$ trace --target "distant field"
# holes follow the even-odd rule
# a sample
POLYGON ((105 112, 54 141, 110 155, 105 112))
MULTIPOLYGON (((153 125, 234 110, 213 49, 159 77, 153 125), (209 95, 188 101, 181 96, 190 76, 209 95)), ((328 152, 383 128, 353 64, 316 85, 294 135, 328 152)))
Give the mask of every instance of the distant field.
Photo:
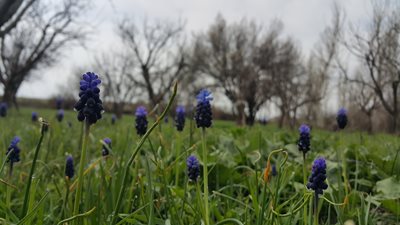
MULTIPOLYGON (((215 121, 213 127, 206 130, 208 158, 211 224, 312 224, 312 201, 301 204, 312 195, 311 191, 305 191, 303 183, 303 157, 297 148, 298 130, 279 129, 273 124, 250 127, 237 127, 233 122, 215 121), (277 175, 271 176, 266 184, 263 178, 268 156, 272 151, 279 149, 285 150, 271 156, 271 164, 276 165, 277 175), (307 221, 303 219, 307 208, 307 221), (285 162, 285 151, 288 157, 285 162)), ((331 132, 320 130, 312 130, 311 151, 307 153, 306 163, 307 179, 311 172, 312 161, 322 155, 327 161, 327 188, 319 202, 319 224, 342 224, 351 220, 356 224, 400 224, 400 144, 399 137, 385 134, 369 135, 365 133, 331 132), (338 179, 338 153, 343 153, 345 161, 342 168, 347 175, 349 187, 345 190, 346 181, 338 179)), ((3 181, 0 185, 0 217, 2 221, 10 221, 15 224, 22 220, 21 214, 26 184, 40 133, 39 122, 31 122, 31 112, 35 111, 50 122, 50 129, 45 135, 39 154, 32 185, 28 212, 32 212, 23 224, 56 224, 72 215, 74 193, 67 194, 67 186, 73 191, 73 183, 77 178, 79 161, 82 126, 76 119, 76 111, 66 111, 62 123, 56 120, 56 110, 23 108, 18 112, 11 110, 6 118, 0 118, 0 145, 4 151, 0 156, 0 162, 6 161, 6 149, 15 135, 20 137, 21 161, 14 164, 12 177, 8 176, 8 162, 0 177, 3 181), (65 160, 68 155, 73 155, 75 175, 69 183, 65 179, 65 160), (39 203, 47 191, 47 196, 39 203)), ((203 207, 201 197, 203 173, 199 180, 199 191, 193 182, 188 182, 186 174, 186 156, 193 153, 201 160, 201 132, 187 119, 184 131, 180 133, 175 130, 173 118, 169 117, 169 121, 156 128, 144 144, 129 173, 129 180, 120 211, 121 224, 201 224, 203 207)), ((91 211, 79 218, 81 224, 109 224, 121 183, 123 168, 140 139, 136 134, 134 115, 126 115, 114 125, 111 124, 111 115, 106 113, 104 118, 91 127, 83 190, 81 212, 91 211), (102 160, 102 140, 107 137, 112 140, 111 156, 102 160)), ((154 120, 150 118, 149 127, 154 120)))

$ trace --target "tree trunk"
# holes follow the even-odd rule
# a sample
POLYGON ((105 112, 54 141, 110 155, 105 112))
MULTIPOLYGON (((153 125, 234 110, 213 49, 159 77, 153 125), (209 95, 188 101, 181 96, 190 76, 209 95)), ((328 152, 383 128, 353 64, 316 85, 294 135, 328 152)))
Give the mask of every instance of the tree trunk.
POLYGON ((397 93, 398 89, 399 81, 396 81, 392 83, 393 99, 393 112, 391 113, 392 115, 392 126, 391 131, 394 133, 396 133, 397 129, 398 111, 398 106, 397 93))
POLYGON ((241 102, 237 103, 236 104, 236 109, 238 114, 237 119, 237 124, 241 126, 245 124, 245 104, 241 102))
POLYGON ((147 65, 142 65, 141 67, 142 71, 142 75, 145 81, 146 87, 146 88, 150 101, 153 105, 154 106, 159 103, 159 99, 157 97, 154 92, 153 86, 151 81, 149 67, 148 69, 147 65))
POLYGON ((122 102, 114 102, 113 105, 113 111, 117 117, 117 118, 121 118, 123 113, 124 103, 122 102))
POLYGON ((7 80, 7 82, 5 82, 4 87, 3 102, 7 103, 10 107, 13 106, 15 106, 18 111, 19 109, 19 105, 18 105, 16 96, 20 86, 22 83, 25 76, 21 75, 16 75, 13 77, 14 79, 7 80))
POLYGON ((282 128, 283 127, 286 114, 286 112, 284 108, 281 108, 281 113, 278 125, 280 127, 278 128, 282 128))
POLYGON ((11 85, 5 85, 4 90, 3 98, 3 102, 7 103, 7 105, 11 107, 12 106, 14 105, 17 109, 18 110, 19 108, 17 102, 16 96, 18 89, 19 88, 15 88, 15 85, 11 85))
POLYGON ((393 113, 392 115, 391 113, 391 122, 392 120, 390 127, 390 131, 391 133, 395 133, 397 130, 397 122, 398 118, 397 113, 393 113))
POLYGON ((293 115, 291 116, 290 117, 290 128, 293 129, 294 129, 295 126, 297 122, 297 109, 295 109, 292 111, 293 115))
POLYGON ((255 116, 258 110, 256 107, 255 99, 253 98, 248 98, 247 101, 248 111, 249 113, 247 117, 246 115, 246 124, 249 126, 254 126, 255 116))
POLYGON ((246 118, 246 123, 248 126, 252 126, 254 125, 255 117, 254 113, 250 113, 246 118))

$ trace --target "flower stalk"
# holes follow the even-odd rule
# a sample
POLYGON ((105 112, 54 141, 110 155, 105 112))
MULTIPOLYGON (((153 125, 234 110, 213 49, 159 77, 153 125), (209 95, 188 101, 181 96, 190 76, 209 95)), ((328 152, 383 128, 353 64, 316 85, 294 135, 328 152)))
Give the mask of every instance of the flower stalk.
POLYGON ((34 172, 36 166, 36 162, 38 157, 40 148, 41 148, 41 144, 43 140, 46 130, 47 132, 48 127, 48 123, 43 120, 41 120, 42 125, 41 126, 41 134, 37 145, 35 151, 34 156, 31 167, 30 173, 28 179, 26 188, 25 193, 23 206, 22 210, 21 217, 24 217, 26 215, 28 208, 29 197, 30 189, 34 172))
POLYGON ((161 122, 170 108, 175 98, 177 91, 177 84, 176 82, 173 88, 173 92, 167 105, 162 114, 156 120, 153 124, 142 137, 136 148, 134 150, 131 156, 125 166, 122 180, 121 187, 119 191, 115 207, 112 214, 112 218, 110 224, 112 225, 116 224, 118 219, 118 215, 122 202, 123 196, 125 192, 128 182, 128 176, 130 168, 142 146, 152 132, 161 122))
POLYGON ((204 188, 203 192, 204 196, 204 205, 205 209, 204 218, 205 225, 209 225, 209 213, 208 194, 209 196, 208 189, 208 169, 206 141, 206 132, 205 128, 202 128, 202 140, 203 160, 203 178, 204 188))
POLYGON ((79 213, 79 209, 80 201, 82 193, 84 170, 86 159, 87 150, 87 146, 89 138, 90 129, 90 125, 87 120, 86 122, 85 120, 84 124, 83 141, 81 151, 81 155, 79 164, 79 168, 77 182, 77 189, 75 195, 75 200, 74 204, 73 215, 78 215, 79 213))

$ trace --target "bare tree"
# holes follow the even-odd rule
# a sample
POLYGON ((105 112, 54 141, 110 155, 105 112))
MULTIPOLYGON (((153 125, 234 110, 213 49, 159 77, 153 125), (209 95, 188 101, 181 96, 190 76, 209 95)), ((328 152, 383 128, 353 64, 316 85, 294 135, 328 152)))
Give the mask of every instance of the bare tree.
POLYGON ((103 77, 103 85, 104 89, 103 94, 106 101, 108 100, 113 103, 113 110, 115 114, 119 117, 122 115, 125 104, 132 101, 133 98, 140 95, 140 91, 136 87, 137 84, 132 73, 134 69, 135 64, 130 55, 123 51, 111 50, 103 54, 95 59, 94 67, 99 74, 103 77))
POLYGON ((11 30, 15 28, 20 21, 22 17, 26 12, 32 5, 36 0, 4 0, 0 1, 0 37, 2 38, 11 31, 11 30))
POLYGON ((365 32, 353 29, 351 34, 351 38, 345 41, 345 45, 351 54, 358 58, 360 62, 364 65, 368 72, 363 74, 363 76, 358 76, 348 77, 349 81, 369 88, 374 91, 383 107, 390 116, 392 121, 390 130, 393 132, 397 131, 399 113, 398 94, 398 90, 400 79, 400 48, 399 7, 391 7, 387 5, 380 5, 376 4, 374 7, 372 22, 369 30, 365 32))
POLYGON ((307 96, 307 88, 311 87, 307 83, 308 80, 302 63, 300 51, 291 38, 288 38, 287 40, 279 45, 277 53, 276 62, 271 70, 272 78, 272 100, 277 106, 280 111, 279 126, 282 127, 286 120, 292 127, 296 122, 297 114, 300 107, 312 100, 313 96, 307 96))
POLYGON ((180 80, 184 74, 187 65, 185 61, 184 44, 183 32, 184 30, 184 24, 180 22, 176 23, 161 21, 150 23, 146 20, 140 26, 129 20, 124 20, 118 27, 119 35, 127 49, 130 49, 133 58, 138 64, 132 72, 132 80, 135 84, 137 88, 141 88, 146 92, 151 103, 155 105, 163 101, 165 96, 175 81, 180 80))
POLYGON ((335 60, 339 53, 340 42, 344 18, 343 12, 339 6, 336 3, 333 8, 333 12, 331 24, 327 26, 321 34, 319 40, 314 49, 311 53, 305 68, 309 76, 308 79, 308 96, 313 96, 315 101, 310 101, 306 106, 306 116, 307 120, 317 124, 321 117, 321 113, 322 109, 321 102, 327 95, 332 78, 332 75, 335 71, 335 60))
POLYGON ((51 65, 59 59, 61 54, 61 50, 66 46, 74 42, 80 41, 84 38, 85 34, 80 27, 75 24, 76 20, 79 18, 79 14, 84 10, 84 1, 74 0, 65 0, 58 4, 51 4, 50 2, 40 1, 35 2, 28 10, 27 14, 22 16, 21 20, 15 28, 0 39, 0 81, 4 88, 3 101, 16 104, 16 95, 21 84, 36 70, 51 65))
POLYGON ((263 71, 262 67, 267 68, 272 59, 267 51, 271 51, 270 46, 265 45, 261 51, 260 48, 263 42, 266 43, 274 44, 279 35, 280 29, 273 29, 267 34, 262 37, 260 27, 253 22, 242 20, 240 23, 228 25, 224 19, 219 15, 216 19, 215 23, 208 29, 207 33, 201 33, 197 34, 191 64, 192 68, 196 75, 205 79, 212 79, 216 87, 221 89, 235 108, 238 115, 238 122, 242 125, 245 121, 251 126, 254 122, 256 113, 269 97, 268 93, 267 82, 269 75, 263 71), (247 108, 247 115, 245 111, 247 108))
MULTIPOLYGON (((367 129, 369 133, 372 133, 373 129, 373 113, 379 106, 379 100, 375 92, 364 84, 351 83, 350 101, 356 103, 361 111, 362 112, 367 116, 368 120, 368 125, 367 129)), ((356 77, 362 77, 361 73, 358 73, 356 77)))

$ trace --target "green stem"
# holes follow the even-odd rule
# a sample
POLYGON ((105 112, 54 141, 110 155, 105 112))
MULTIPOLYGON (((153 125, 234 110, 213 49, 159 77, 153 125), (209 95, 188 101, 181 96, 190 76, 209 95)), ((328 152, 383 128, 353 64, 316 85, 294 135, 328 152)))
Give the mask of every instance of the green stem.
POLYGON ((46 152, 45 161, 46 162, 48 162, 49 155, 51 151, 48 150, 53 148, 51 146, 51 142, 53 135, 53 129, 50 129, 49 132, 47 146, 48 151, 46 152))
POLYGON ((184 210, 186 199, 187 192, 188 182, 187 184, 188 180, 189 179, 185 178, 184 187, 184 192, 183 192, 184 194, 181 208, 179 217, 182 218, 183 218, 183 215, 185 210, 184 210))
POLYGON ((126 165, 125 166, 121 187, 118 195, 116 204, 114 210, 112 214, 112 219, 110 223, 112 225, 116 224, 117 220, 117 216, 119 212, 121 206, 122 200, 128 181, 128 176, 130 168, 136 157, 141 148, 141 147, 144 143, 153 130, 158 126, 168 111, 172 104, 177 92, 177 84, 176 82, 173 89, 173 93, 171 96, 167 106, 164 110, 160 117, 158 118, 143 136, 139 143, 133 152, 126 165))
MULTIPOLYGON (((307 183, 307 179, 306 164, 306 154, 307 153, 303 152, 303 176, 304 190, 304 194, 308 193, 307 192, 306 187, 307 183)), ((303 224, 306 225, 307 225, 307 216, 308 212, 307 211, 307 207, 304 207, 303 212, 303 224)), ((304 199, 304 203, 305 202, 308 200, 304 199)))
POLYGON ((84 213, 75 215, 71 217, 61 221, 56 225, 69 224, 66 222, 72 221, 76 219, 80 219, 79 218, 88 216, 95 211, 96 207, 93 207, 92 209, 84 213))
POLYGON ((318 225, 318 195, 315 191, 315 195, 314 208, 315 206, 314 211, 314 225, 318 225))
MULTIPOLYGON (((349 192, 349 182, 347 176, 347 167, 345 155, 345 151, 343 150, 341 150, 341 154, 342 170, 342 174, 344 182, 345 192, 346 196, 348 196, 349 192)), ((343 134, 344 133, 340 132, 340 143, 344 142, 343 141, 343 134)))
MULTIPOLYGON (((145 160, 146 164, 146 170, 148 181, 148 191, 147 196, 150 201, 150 203, 153 203, 154 194, 152 184, 151 177, 151 173, 149 163, 149 156, 147 156, 145 160)), ((153 219, 154 217, 154 204, 150 204, 149 206, 149 210, 148 225, 153 225, 154 223, 153 219)))
POLYGON ((26 214, 28 209, 29 195, 32 179, 38 156, 39 150, 40 150, 42 141, 44 137, 45 130, 44 126, 46 126, 47 125, 42 125, 41 132, 41 136, 40 136, 38 144, 37 144, 30 172, 28 179, 28 182, 26 187, 24 200, 21 217, 24 217, 26 214))
POLYGON ((66 178, 66 190, 64 202, 61 214, 63 219, 64 218, 68 215, 67 214, 66 211, 68 203, 69 191, 69 178, 66 178))
MULTIPOLYGON (((10 188, 7 184, 6 187, 6 205, 8 209, 11 209, 11 186, 10 188)), ((8 212, 6 215, 6 221, 10 221, 9 214, 8 212)), ((11 179, 7 180, 10 181, 10 180, 11 179)))
POLYGON ((261 195, 261 211, 259 211, 257 225, 261 225, 264 218, 264 213, 266 206, 266 195, 267 187, 267 183, 264 183, 263 189, 261 195))
MULTIPOLYGON (((196 182, 196 198, 197 202, 200 207, 201 214, 204 215, 204 209, 203 202, 201 198, 201 191, 200 184, 197 180, 196 182)), ((202 222, 201 224, 203 224, 202 222)))
POLYGON ((342 184, 342 172, 341 165, 342 167, 341 163, 340 154, 341 156, 340 151, 340 146, 335 150, 337 150, 336 155, 338 170, 337 178, 338 180, 338 189, 339 199, 342 199, 343 195, 342 184))
MULTIPOLYGON (((180 211, 180 218, 183 218, 184 208, 186 200, 188 184, 188 176, 187 171, 185 171, 184 182, 184 195, 182 203, 182 209, 180 211)), ((185 158, 186 160, 189 156, 189 152, 185 149, 184 148, 186 156, 185 158)), ((190 148, 190 145, 189 146, 190 148)))
MULTIPOLYGON (((176 143, 175 150, 176 148, 175 154, 176 154, 175 158, 176 160, 179 156, 181 152, 181 145, 182 147, 181 140, 181 133, 178 131, 174 132, 177 133, 176 143)), ((179 181, 180 167, 180 163, 178 162, 175 169, 175 185, 178 186, 179 186, 179 181)))
POLYGON ((393 176, 394 172, 394 170, 398 156, 400 152, 400 148, 396 153, 396 154, 393 161, 391 169, 391 176, 393 176))
POLYGON ((5 167, 5 166, 7 163, 9 157, 14 150, 15 149, 11 149, 6 156, 0 169, 0 175, 1 175, 5 167))
POLYGON ((208 169, 207 165, 208 165, 207 161, 207 157, 206 138, 206 132, 205 128, 202 128, 202 139, 203 157, 203 171, 204 189, 204 204, 205 210, 204 219, 205 225, 209 225, 209 215, 208 192, 208 169))
POLYGON ((74 216, 79 214, 79 209, 80 201, 82 193, 83 180, 85 163, 86 163, 86 157, 88 140, 89 138, 90 125, 85 119, 84 124, 83 139, 81 151, 81 156, 80 160, 77 184, 77 188, 75 196, 75 200, 74 204, 73 215, 74 216))

